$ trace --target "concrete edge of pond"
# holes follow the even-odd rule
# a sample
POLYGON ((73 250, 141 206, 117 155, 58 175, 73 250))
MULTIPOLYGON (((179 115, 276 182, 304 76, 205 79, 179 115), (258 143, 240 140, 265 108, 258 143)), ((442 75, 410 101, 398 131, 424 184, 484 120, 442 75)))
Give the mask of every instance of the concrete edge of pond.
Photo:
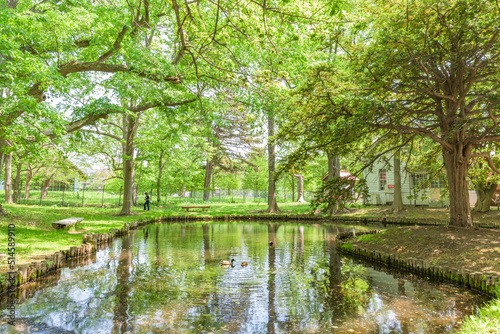
MULTIPOLYGON (((313 221, 327 223, 342 223, 366 225, 370 224, 395 225, 443 225, 443 222, 434 220, 429 222, 412 220, 406 221, 399 219, 381 219, 365 217, 350 217, 340 216, 326 217, 307 214, 285 215, 262 214, 252 215, 231 215, 227 214, 219 216, 195 216, 191 215, 173 216, 165 216, 135 221, 131 224, 126 222, 121 230, 112 229, 107 233, 90 233, 82 235, 82 246, 73 246, 66 250, 61 250, 50 255, 41 261, 19 266, 14 270, 0 275, 0 295, 8 292, 12 293, 16 288, 57 270, 71 265, 71 261, 75 259, 84 258, 96 253, 101 245, 106 245, 116 238, 128 234, 130 230, 153 223, 208 221, 269 221, 296 222, 313 221)), ((461 270, 437 267, 426 265, 425 272, 432 273, 425 275, 437 278, 444 277, 454 282, 463 283, 474 289, 491 295, 491 285, 494 278, 493 296, 498 282, 498 277, 485 276, 461 270)), ((390 267, 393 263, 397 263, 399 268, 407 270, 415 270, 413 262, 418 260, 409 259, 405 264, 394 255, 384 255, 384 260, 390 267)), ((353 255, 370 260, 379 261, 366 252, 356 249, 356 252, 349 252, 353 255)), ((342 252, 348 251, 340 248, 341 238, 337 246, 342 252)), ((378 257, 383 256, 378 253, 378 257)))
POLYGON ((429 278, 441 282, 445 282, 455 284, 491 297, 497 297, 496 293, 500 290, 500 277, 493 275, 485 275, 463 268, 459 269, 442 266, 435 266, 423 260, 415 258, 406 258, 398 254, 396 255, 378 251, 369 250, 353 245, 346 241, 347 239, 361 235, 379 233, 378 229, 365 232, 344 232, 337 235, 336 240, 336 246, 337 250, 345 254, 373 263, 383 265, 396 270, 409 272, 423 278, 429 278))

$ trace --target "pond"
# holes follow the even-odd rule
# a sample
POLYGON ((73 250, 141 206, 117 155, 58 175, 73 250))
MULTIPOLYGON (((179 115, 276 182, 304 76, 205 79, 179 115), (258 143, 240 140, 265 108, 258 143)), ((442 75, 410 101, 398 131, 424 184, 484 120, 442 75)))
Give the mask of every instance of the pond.
MULTIPOLYGON (((483 297, 451 285, 434 283, 411 276, 394 275, 357 262, 336 252, 334 240, 337 233, 362 228, 349 226, 266 223, 218 223, 165 224, 150 225, 143 230, 133 231, 96 254, 92 263, 86 266, 64 269, 41 280, 36 291, 23 294, 30 297, 16 307, 16 327, 11 326, 0 320, 0 333, 299 333, 447 333, 457 328, 464 317, 471 314, 486 301, 483 297), (234 266, 221 266, 219 261, 235 259, 234 266), (240 265, 247 260, 248 266, 240 265)), ((0 317, 4 319, 7 313, 3 310, 0 317)))

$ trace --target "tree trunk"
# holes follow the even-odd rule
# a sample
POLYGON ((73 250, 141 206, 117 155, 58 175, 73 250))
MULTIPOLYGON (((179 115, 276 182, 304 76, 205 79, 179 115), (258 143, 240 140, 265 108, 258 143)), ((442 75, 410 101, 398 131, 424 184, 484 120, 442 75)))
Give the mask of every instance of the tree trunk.
POLYGON ((161 186, 161 182, 164 165, 163 160, 164 151, 161 151, 159 158, 158 169, 158 173, 156 185, 157 191, 157 202, 159 203, 161 200, 161 189, 160 191, 161 186))
POLYGON ((27 164, 27 174, 25 184, 24 199, 27 200, 29 199, 30 189, 31 182, 33 175, 33 169, 32 169, 30 164, 27 164))
POLYGON ((476 184, 475 189, 477 196, 477 200, 474 207, 473 212, 490 212, 491 201, 494 193, 499 183, 490 183, 489 185, 481 184, 482 185, 476 184))
POLYGON ((301 174, 294 174, 294 178, 295 176, 297 179, 297 193, 298 198, 297 203, 304 203, 306 202, 304 198, 304 189, 303 184, 304 176, 301 174))
POLYGON ((118 215, 130 215, 132 212, 133 186, 135 173, 134 162, 134 140, 139 122, 139 115, 135 116, 131 115, 126 115, 124 118, 124 123, 123 130, 124 128, 123 159, 123 174, 124 184, 123 203, 121 211, 118 215))
MULTIPOLYGON (((327 151, 328 163, 328 174, 327 179, 328 181, 332 180, 336 177, 340 178, 340 157, 335 155, 331 151, 327 151)), ((332 214, 338 210, 338 203, 336 203, 334 208, 332 208, 330 212, 326 212, 329 214, 332 214)))
POLYGON ((295 179, 295 178, 292 174, 291 182, 292 186, 292 202, 295 202, 295 183, 294 185, 295 181, 294 183, 295 179))
POLYGON ((133 172, 133 178, 132 176, 133 183, 132 187, 133 191, 133 205, 138 205, 139 197, 139 191, 142 175, 142 170, 138 178, 137 182, 135 182, 135 164, 133 167, 134 171, 133 172))
POLYGON ((404 209, 402 196, 401 177, 401 164, 399 158, 399 152, 395 155, 394 160, 394 171, 393 169, 394 177, 394 198, 393 202, 392 209, 396 212, 402 211, 404 209))
POLYGON ((13 203, 12 194, 12 152, 8 153, 10 154, 6 154, 5 165, 5 202, 8 203, 13 203))
POLYGON ((444 163, 447 173, 449 194, 450 206, 450 225, 453 226, 469 228, 473 226, 472 216, 470 207, 468 189, 467 178, 471 153, 470 152, 471 148, 461 150, 457 148, 452 152, 443 149, 443 157, 444 163))
POLYGON ((55 171, 53 174, 48 177, 48 178, 44 180, 42 190, 42 197, 40 198, 44 199, 46 198, 48 193, 48 189, 53 181, 53 178, 55 174, 55 171))
POLYGON ((269 174, 268 181, 268 204, 267 213, 279 213, 280 210, 277 204, 276 193, 276 186, 274 178, 275 168, 275 155, 274 132, 274 116, 269 112, 268 119, 268 170, 269 174))
POLYGON ((213 164, 213 160, 207 160, 205 177, 204 184, 203 201, 207 201, 209 200, 210 188, 210 183, 212 174, 213 164))
POLYGON ((16 175, 13 186, 13 202, 16 203, 17 203, 20 197, 20 183, 21 171, 22 163, 19 163, 17 166, 16 175))

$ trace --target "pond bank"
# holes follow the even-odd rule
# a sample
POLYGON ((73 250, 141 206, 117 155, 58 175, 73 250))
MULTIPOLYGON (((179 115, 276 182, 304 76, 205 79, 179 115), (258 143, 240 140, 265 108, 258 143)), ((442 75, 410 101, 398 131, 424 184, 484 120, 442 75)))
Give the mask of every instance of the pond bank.
MULTIPOLYGON (((459 229, 442 226, 410 226, 390 228, 381 232, 375 231, 365 234, 360 233, 354 238, 350 232, 339 236, 337 247, 340 251, 347 253, 359 258, 404 270, 426 277, 455 283, 494 297, 500 297, 500 231, 495 229, 459 229)), ((500 300, 496 299, 479 310, 479 314, 466 319, 459 333, 500 333, 500 300)))

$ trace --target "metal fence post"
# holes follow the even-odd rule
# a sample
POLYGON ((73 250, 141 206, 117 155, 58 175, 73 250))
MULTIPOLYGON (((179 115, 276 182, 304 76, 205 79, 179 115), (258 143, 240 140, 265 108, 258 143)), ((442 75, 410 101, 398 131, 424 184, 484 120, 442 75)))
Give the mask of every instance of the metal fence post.
POLYGON ((82 197, 82 208, 84 205, 84 200, 85 188, 85 184, 83 184, 82 197))
POLYGON ((40 205, 42 205, 42 195, 43 193, 42 188, 42 184, 40 181, 40 193, 41 191, 40 200, 40 205))

